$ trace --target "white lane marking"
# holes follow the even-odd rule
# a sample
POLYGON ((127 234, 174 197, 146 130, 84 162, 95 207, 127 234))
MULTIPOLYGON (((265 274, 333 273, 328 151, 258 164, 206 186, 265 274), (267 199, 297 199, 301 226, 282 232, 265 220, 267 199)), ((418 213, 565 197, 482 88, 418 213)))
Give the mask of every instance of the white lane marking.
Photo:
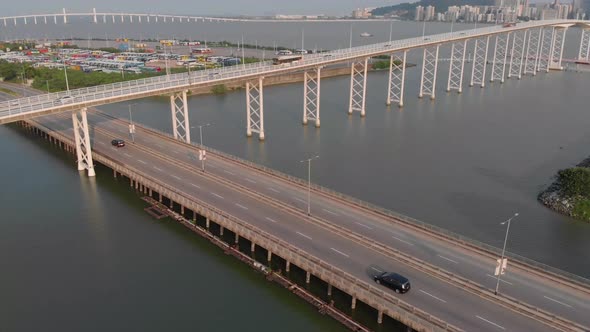
POLYGON ((449 261, 453 263, 458 264, 458 262, 456 261, 441 255, 436 255, 439 257, 445 260, 449 261))
POLYGON ((161 171, 163 170, 155 166, 153 166, 153 168, 159 171, 161 171))
MULTIPOLYGON (((510 282, 506 281, 502 279, 500 279, 500 281, 510 285, 514 285, 510 282)), ((497 279, 497 276, 493 276, 489 274, 486 274, 487 276, 492 278, 497 279)))
POLYGON ((374 267, 372 267, 370 268, 376 271, 382 273, 380 272, 385 272, 381 270, 374 267))
POLYGON ((267 187, 268 189, 276 193, 280 193, 280 191, 272 187, 267 187))
POLYGON ((562 305, 568 307, 572 308, 572 306, 570 305, 557 300, 546 296, 543 297, 549 300, 553 301, 562 305))
POLYGON ((179 154, 179 151, 178 151, 174 149, 172 149, 172 153, 173 152, 177 154, 179 154))
POLYGON ((413 246, 414 244, 410 242, 404 240, 395 236, 393 236, 391 237, 403 243, 413 246))
POLYGON ((232 172, 224 169, 224 172, 231 175, 235 175, 236 174, 232 172))
POLYGON ((219 195, 215 193, 211 192, 211 194, 219 198, 223 199, 223 196, 219 195))
POLYGON ((99 142, 101 141, 97 142, 98 144, 105 145, 105 143, 103 142, 99 142))
POLYGON ((148 164, 144 161, 139 159, 137 161, 143 164, 148 164))
POLYGON ((362 223, 356 222, 355 223, 360 226, 361 226, 370 230, 374 229, 373 228, 366 225, 362 223))
POLYGON ((446 301, 429 293, 425 291, 420 289, 419 291, 427 295, 444 303, 446 303, 446 301))
POLYGON ((249 178, 245 178, 245 180, 251 183, 255 183, 257 182, 249 178))
POLYGON ((200 189, 201 187, 195 184, 191 183, 191 185, 195 187, 200 189))
POLYGON ((248 210, 248 208, 247 207, 242 205, 238 203, 235 203, 235 205, 243 209, 248 210))
POLYGON ((131 157, 131 155, 127 153, 124 153, 125 156, 130 157, 131 157))
POLYGON ((271 218, 267 217, 265 217, 265 219, 274 223, 278 222, 277 221, 271 218))
POLYGON ((328 213, 333 215, 338 216, 338 214, 329 210, 325 209, 321 209, 324 211, 328 213))
POLYGON ((348 258, 349 258, 349 255, 346 254, 336 249, 332 248, 329 248, 332 250, 348 258))
POLYGON ((313 239, 309 236, 304 234, 297 231, 296 233, 301 236, 306 238, 310 240, 311 240, 313 239))
POLYGON ((303 199, 296 197, 294 197, 294 199, 304 203, 307 203, 307 201, 303 199))
POLYGON ((178 180, 181 180, 181 178, 175 175, 171 175, 172 177, 178 180))
POLYGON ((504 330, 505 330, 505 328, 493 322, 481 317, 481 316, 476 315, 477 318, 482 320, 501 329, 504 330))

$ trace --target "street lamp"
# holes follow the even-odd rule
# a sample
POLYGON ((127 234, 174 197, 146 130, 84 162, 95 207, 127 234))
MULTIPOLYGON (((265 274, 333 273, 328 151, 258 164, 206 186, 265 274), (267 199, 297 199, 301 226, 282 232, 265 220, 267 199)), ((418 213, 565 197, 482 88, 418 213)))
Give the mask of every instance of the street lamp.
POLYGON ((308 186, 307 205, 307 213, 309 217, 311 215, 310 210, 310 193, 311 183, 310 179, 311 175, 311 161, 320 157, 317 155, 313 157, 305 160, 302 160, 300 161, 301 163, 306 162, 308 163, 308 186))
MULTIPOLYGON (((200 146, 201 150, 199 152, 199 158, 201 161, 201 167, 203 172, 205 172, 205 161, 206 159, 205 152, 203 144, 203 140, 202 129, 203 127, 207 127, 211 125, 210 123, 206 123, 208 124, 200 125, 196 126, 197 127, 199 128, 200 138, 200 146)), ((195 128, 195 126, 191 126, 193 127, 190 128, 195 128)))
POLYGON ((520 213, 515 213, 514 215, 505 221, 499 224, 501 225, 508 224, 507 226, 504 243, 500 261, 499 269, 497 275, 497 282, 494 294, 497 295, 498 293, 499 285, 500 281, 500 277, 503 271, 504 259, 506 246, 510 227, 511 221, 513 219, 520 215, 518 214, 520 213))
POLYGON ((132 111, 131 107, 138 104, 138 103, 128 104, 129 118, 129 132, 131 136, 132 140, 133 144, 134 143, 134 139, 135 127, 133 123, 132 116, 132 111))
POLYGON ((67 69, 65 61, 65 53, 62 48, 62 59, 64 70, 66 84, 66 88, 69 96, 69 83, 67 73, 67 69))

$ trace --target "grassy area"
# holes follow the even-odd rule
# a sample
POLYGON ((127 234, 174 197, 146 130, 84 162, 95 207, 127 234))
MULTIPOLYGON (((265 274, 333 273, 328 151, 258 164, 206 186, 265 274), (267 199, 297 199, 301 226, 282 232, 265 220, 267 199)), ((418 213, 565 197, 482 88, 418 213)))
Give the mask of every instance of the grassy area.
POLYGON ((572 213, 574 217, 583 220, 590 221, 590 199, 586 198, 581 198, 577 200, 576 200, 572 213))
POLYGON ((1 92, 12 95, 13 96, 19 96, 19 94, 14 91, 13 91, 9 89, 0 87, 0 92, 1 92))
POLYGON ((572 216, 579 219, 590 221, 590 168, 582 167, 574 167, 568 169, 560 170, 558 173, 558 182, 562 196, 570 199, 574 206, 571 213, 572 216))

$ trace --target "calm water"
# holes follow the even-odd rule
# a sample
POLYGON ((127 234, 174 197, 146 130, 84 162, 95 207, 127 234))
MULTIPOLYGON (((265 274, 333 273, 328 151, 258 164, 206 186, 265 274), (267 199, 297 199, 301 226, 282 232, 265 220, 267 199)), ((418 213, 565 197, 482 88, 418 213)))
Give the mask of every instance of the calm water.
MULTIPOLYGON (((552 212, 536 202, 536 194, 548 185, 558 169, 573 166, 590 154, 590 117, 585 89, 590 81, 588 74, 562 72, 489 85, 485 89, 465 87, 463 94, 445 92, 448 62, 440 62, 436 101, 418 100, 419 66, 407 70, 405 108, 384 107, 387 73, 371 73, 368 81, 367 117, 347 116, 349 82, 347 77, 322 81, 322 129, 301 126, 302 85, 269 87, 265 89, 266 142, 245 138, 245 97, 243 91, 221 96, 191 97, 189 106, 192 124, 213 123, 204 133, 205 145, 305 178, 306 174, 298 160, 316 153, 322 157, 313 164, 312 181, 493 245, 501 246, 505 229, 498 224, 515 212, 521 213, 511 231, 508 250, 590 278, 590 224, 577 222, 552 212)), ((254 329, 263 324, 270 329, 333 330, 339 326, 313 313, 312 309, 263 282, 261 278, 179 227, 154 221, 142 211, 143 204, 124 187, 112 181, 111 173, 99 172, 96 180, 79 176, 71 159, 8 127, 0 127, 0 149, 5 157, 0 165, 0 197, 3 209, 0 227, 0 294, 0 318, 9 324, 9 330, 58 326, 67 329, 101 330, 119 327, 156 331, 171 326, 176 330, 226 330, 230 328, 254 329)), ((301 24, 256 24, 246 25, 213 23, 196 25, 109 25, 28 26, 19 32, 19 37, 70 35, 77 31, 85 38, 90 28, 101 34, 128 29, 129 35, 158 33, 164 39, 172 34, 219 39, 257 38, 260 44, 272 45, 274 39, 289 47, 301 42, 301 24)), ((306 45, 330 48, 348 46, 349 23, 305 24, 306 45)), ((133 119, 170 132, 169 105, 164 97, 135 101, 133 119)), ((375 34, 371 42, 389 39, 389 23, 354 23, 354 44, 370 42, 356 37, 362 30, 375 34)), ((422 24, 394 23, 394 39, 421 34, 422 24)), ((574 57, 579 34, 575 30, 568 34, 566 57, 574 57)), ((127 104, 104 106, 105 110, 127 118, 127 104)), ((0 36, 17 35, 16 29, 0 27, 0 36)), ((447 32, 451 26, 431 24, 428 29, 447 32)), ((408 61, 420 62, 420 53, 413 52, 408 61)))

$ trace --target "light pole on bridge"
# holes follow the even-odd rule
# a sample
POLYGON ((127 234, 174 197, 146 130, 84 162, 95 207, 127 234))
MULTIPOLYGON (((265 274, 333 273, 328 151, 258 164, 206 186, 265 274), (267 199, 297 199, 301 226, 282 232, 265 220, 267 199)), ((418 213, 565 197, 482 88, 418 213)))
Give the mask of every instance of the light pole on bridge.
POLYGON ((514 215, 505 221, 499 224, 501 225, 508 224, 507 226, 504 243, 502 251, 501 258, 499 262, 499 266, 497 268, 497 281, 494 293, 496 296, 498 293, 499 285, 500 281, 500 277, 503 273, 504 267, 504 262, 505 252, 509 231, 512 218, 513 219, 520 215, 518 214, 520 213, 515 213, 514 215))
POLYGON ((319 154, 315 156, 308 159, 302 160, 299 162, 302 163, 307 162, 308 166, 308 186, 307 205, 307 212, 308 216, 311 216, 310 203, 310 197, 311 179, 310 181, 311 175, 311 161, 319 158, 319 154))
POLYGON ((137 105, 137 103, 133 103, 128 105, 129 117, 129 132, 131 136, 132 140, 133 144, 134 143, 134 139, 135 127, 133 123, 132 116, 132 106, 137 105))
MULTIPOLYGON (((203 127, 207 127, 211 125, 210 123, 206 123, 208 124, 200 125, 196 126, 197 127, 199 128, 200 138, 200 145, 199 158, 201 161, 201 167, 203 172, 205 172, 205 167, 206 153, 203 144, 203 138, 202 129, 203 127)), ((195 126, 191 126, 193 127, 190 128, 195 128, 195 126)))

